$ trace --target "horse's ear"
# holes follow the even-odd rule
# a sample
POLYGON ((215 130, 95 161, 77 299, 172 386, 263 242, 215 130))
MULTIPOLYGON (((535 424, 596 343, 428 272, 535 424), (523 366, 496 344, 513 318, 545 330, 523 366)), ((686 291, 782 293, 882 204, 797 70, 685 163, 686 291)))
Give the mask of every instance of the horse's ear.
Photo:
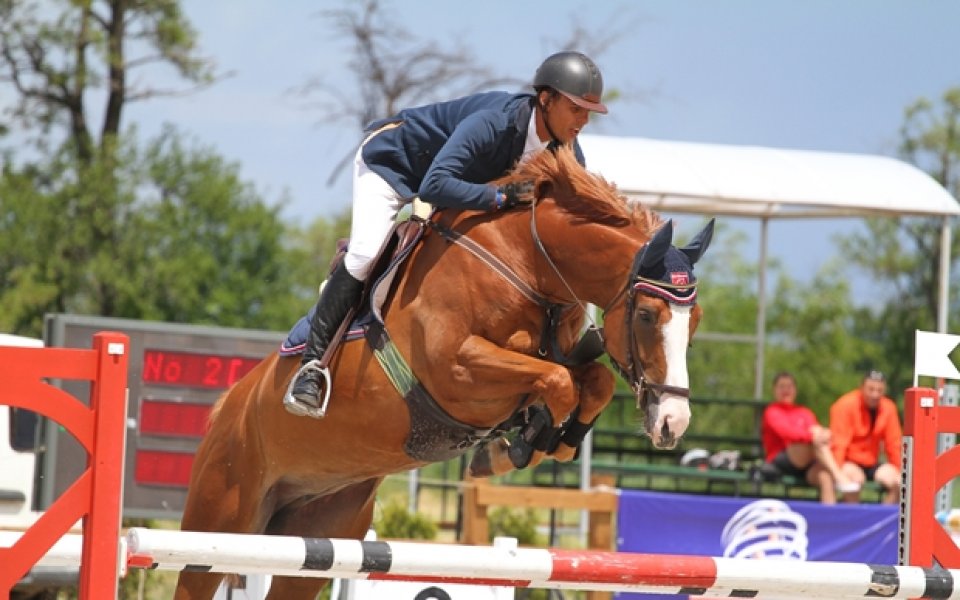
POLYGON ((680 249, 689 259, 691 264, 695 264, 703 255, 711 242, 714 231, 715 219, 711 219, 703 229, 685 247, 680 249))
POLYGON ((649 269, 661 264, 667 251, 671 247, 673 232, 673 223, 671 219, 665 223, 654 235, 647 244, 640 259, 641 270, 649 269))

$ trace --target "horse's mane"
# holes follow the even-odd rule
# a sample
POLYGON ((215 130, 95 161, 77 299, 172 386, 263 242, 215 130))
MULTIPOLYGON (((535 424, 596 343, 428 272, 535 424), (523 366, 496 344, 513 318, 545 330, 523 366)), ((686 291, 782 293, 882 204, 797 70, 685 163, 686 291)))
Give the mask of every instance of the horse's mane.
POLYGON ((512 173, 496 182, 499 185, 518 181, 533 180, 539 190, 545 184, 551 185, 553 189, 551 196, 562 209, 586 221, 597 222, 619 227, 634 225, 648 235, 662 224, 661 216, 638 202, 630 202, 617 190, 616 186, 598 175, 587 171, 577 160, 572 148, 566 145, 554 151, 543 150, 518 166, 512 173))

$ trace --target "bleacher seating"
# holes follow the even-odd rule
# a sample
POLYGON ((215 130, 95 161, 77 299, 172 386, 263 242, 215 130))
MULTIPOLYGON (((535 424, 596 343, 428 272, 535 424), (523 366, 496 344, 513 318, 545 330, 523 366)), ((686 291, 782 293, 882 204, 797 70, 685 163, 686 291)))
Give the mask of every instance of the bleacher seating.
MULTIPOLYGON (((670 450, 656 450, 650 443, 648 438, 640 433, 642 428, 635 418, 632 395, 618 394, 594 428, 591 467, 593 473, 614 475, 618 487, 736 496, 755 496, 806 499, 818 499, 818 491, 804 482, 785 475, 777 481, 760 481, 750 469, 763 461, 763 451, 760 439, 760 425, 766 402, 761 400, 696 398, 692 400, 694 416, 690 428, 677 448, 670 450), (689 466, 679 464, 683 453, 694 448, 702 448, 711 454, 728 449, 740 452, 739 464, 733 469, 714 469, 707 465, 689 466), (624 426, 635 421, 636 427, 624 426)), ((572 463, 546 461, 527 474, 535 485, 578 486, 581 467, 578 460, 572 463)), ((863 494, 864 501, 877 501, 880 495, 879 487, 869 483, 863 494)))

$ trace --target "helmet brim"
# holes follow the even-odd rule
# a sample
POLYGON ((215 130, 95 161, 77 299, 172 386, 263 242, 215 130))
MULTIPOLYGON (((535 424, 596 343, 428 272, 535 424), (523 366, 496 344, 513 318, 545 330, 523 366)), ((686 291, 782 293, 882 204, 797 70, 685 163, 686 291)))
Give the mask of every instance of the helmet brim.
POLYGON ((598 101, 594 102, 578 96, 560 90, 556 90, 569 99, 577 105, 585 109, 602 114, 607 114, 609 109, 601 102, 598 101))

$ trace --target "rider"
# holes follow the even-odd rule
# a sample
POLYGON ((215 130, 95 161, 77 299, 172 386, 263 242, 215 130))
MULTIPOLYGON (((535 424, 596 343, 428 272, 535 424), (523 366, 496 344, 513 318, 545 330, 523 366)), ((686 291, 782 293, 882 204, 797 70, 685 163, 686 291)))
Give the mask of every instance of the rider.
POLYGON ((321 386, 330 384, 318 363, 350 309, 358 302, 373 262, 392 227, 399 210, 416 196, 439 208, 491 211, 505 210, 530 199, 531 184, 515 184, 497 188, 488 183, 507 174, 521 160, 552 144, 572 144, 579 163, 585 162, 576 137, 588 121, 590 111, 608 113, 601 99, 603 88, 601 72, 593 61, 582 53, 569 51, 549 55, 536 71, 533 83, 535 94, 479 93, 451 101, 403 110, 393 117, 373 122, 365 129, 366 136, 354 160, 352 222, 349 246, 343 261, 334 269, 322 291, 312 319, 300 369, 283 402, 291 413, 319 417, 321 386))

